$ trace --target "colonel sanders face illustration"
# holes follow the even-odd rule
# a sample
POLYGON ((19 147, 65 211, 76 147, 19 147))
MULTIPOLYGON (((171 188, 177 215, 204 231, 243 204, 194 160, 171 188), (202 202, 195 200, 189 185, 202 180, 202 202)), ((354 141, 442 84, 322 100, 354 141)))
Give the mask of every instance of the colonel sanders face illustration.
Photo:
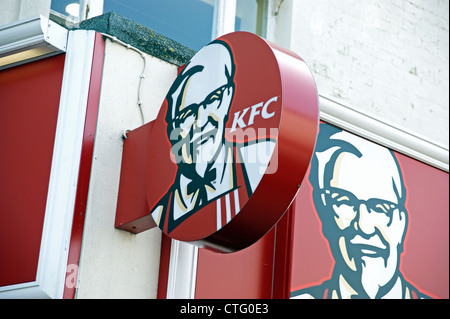
POLYGON ((315 205, 323 226, 323 231, 328 240, 336 263, 335 269, 353 288, 360 287, 370 296, 375 296, 382 288, 391 285, 399 274, 400 255, 403 250, 403 244, 407 228, 408 215, 405 207, 406 191, 399 166, 393 153, 388 149, 369 142, 352 134, 339 130, 327 125, 322 125, 319 142, 313 159, 310 180, 314 188, 313 195, 315 205))
POLYGON ((182 236, 183 240, 190 241, 198 234, 202 238, 219 230, 233 219, 241 210, 264 175, 275 146, 274 131, 261 136, 249 134, 266 125, 276 125, 279 119, 281 102, 277 93, 280 88, 276 85, 261 91, 265 94, 246 94, 245 86, 241 85, 239 91, 235 93, 235 83, 243 83, 236 79, 250 69, 248 66, 235 61, 237 55, 233 55, 232 45, 222 40, 215 40, 200 50, 180 72, 166 95, 165 127, 170 144, 170 158, 176 166, 170 186, 164 190, 163 194, 152 207, 151 214, 159 227, 173 236, 182 236), (236 132, 230 134, 234 122, 236 132), (229 116, 234 116, 233 121, 229 120, 229 116))
POLYGON ((234 85, 233 80, 235 68, 229 47, 222 41, 214 41, 196 54, 180 74, 167 95, 168 109, 166 117, 168 136, 172 145, 172 152, 179 168, 184 175, 192 179, 203 178, 213 163, 224 143, 225 126, 234 93, 234 85))

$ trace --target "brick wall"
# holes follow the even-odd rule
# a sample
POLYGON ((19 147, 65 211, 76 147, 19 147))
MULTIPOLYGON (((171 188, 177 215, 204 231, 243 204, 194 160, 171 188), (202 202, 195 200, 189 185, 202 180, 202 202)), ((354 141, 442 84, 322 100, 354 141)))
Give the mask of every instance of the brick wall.
POLYGON ((449 2, 445 0, 402 0, 390 1, 368 0, 314 0, 292 0, 292 12, 291 49, 297 52, 308 64, 316 78, 319 94, 388 122, 424 137, 428 140, 448 147, 449 137, 449 2))

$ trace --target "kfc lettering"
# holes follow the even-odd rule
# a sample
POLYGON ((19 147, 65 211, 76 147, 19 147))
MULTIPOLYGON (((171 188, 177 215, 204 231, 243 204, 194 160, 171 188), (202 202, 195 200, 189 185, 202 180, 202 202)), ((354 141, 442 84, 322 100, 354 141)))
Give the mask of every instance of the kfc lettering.
MULTIPOLYGON (((181 70, 168 92, 156 120, 130 133, 125 143, 122 170, 125 184, 144 184, 145 204, 156 225, 167 235, 176 239, 221 252, 235 251, 251 245, 269 231, 282 216, 295 196, 306 172, 315 144, 318 125, 318 102, 316 86, 311 73, 303 60, 293 53, 278 47, 253 34, 245 32, 234 32, 216 39, 199 51, 181 70), (146 155, 138 158, 126 146, 146 143, 146 155), (132 171, 139 178, 145 178, 144 182, 135 183, 127 174, 132 171), (146 171, 139 174, 136 167, 146 171), (125 162, 135 161, 133 165, 125 162)), ((126 216, 126 207, 135 204, 119 191, 118 211, 116 217, 116 227, 129 230, 130 228, 144 230, 151 227, 147 211, 138 218, 126 216)), ((121 182, 121 190, 127 188, 121 182)))
POLYGON ((244 128, 248 125, 252 125, 254 122, 255 116, 260 115, 264 119, 269 119, 275 115, 275 111, 268 113, 268 107, 271 102, 277 101, 278 97, 276 96, 264 103, 262 102, 246 108, 241 113, 240 111, 235 113, 233 123, 230 132, 235 132, 237 125, 240 128, 244 128), (250 108, 251 110, 250 115, 247 124, 244 122, 244 117, 250 108), (260 110, 257 109, 262 107, 262 109, 260 110))

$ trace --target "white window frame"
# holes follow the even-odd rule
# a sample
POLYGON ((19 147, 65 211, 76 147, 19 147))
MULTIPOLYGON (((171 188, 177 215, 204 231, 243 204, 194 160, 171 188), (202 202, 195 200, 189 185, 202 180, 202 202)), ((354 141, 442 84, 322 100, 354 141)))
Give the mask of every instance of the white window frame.
POLYGON ((81 12, 80 16, 82 17, 82 20, 88 19, 99 15, 103 14, 103 8, 104 0, 83 0, 81 3, 81 12))
POLYGON ((67 39, 67 30, 46 18, 41 15, 17 21, 0 27, 0 70, 47 57, 59 54, 66 51, 67 39))

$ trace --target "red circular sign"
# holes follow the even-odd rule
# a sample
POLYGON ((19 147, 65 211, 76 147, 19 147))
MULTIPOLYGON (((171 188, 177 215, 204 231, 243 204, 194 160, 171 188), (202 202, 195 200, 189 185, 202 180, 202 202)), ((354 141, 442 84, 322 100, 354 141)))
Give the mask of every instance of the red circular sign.
POLYGON ((282 216, 296 194, 306 172, 316 140, 318 120, 318 101, 316 87, 311 73, 303 60, 293 53, 278 47, 253 34, 245 32, 236 32, 222 36, 201 49, 181 71, 169 90, 151 132, 146 171, 146 188, 147 200, 152 217, 165 234, 175 239, 193 243, 199 246, 221 251, 235 251, 251 245, 264 235, 282 216))

